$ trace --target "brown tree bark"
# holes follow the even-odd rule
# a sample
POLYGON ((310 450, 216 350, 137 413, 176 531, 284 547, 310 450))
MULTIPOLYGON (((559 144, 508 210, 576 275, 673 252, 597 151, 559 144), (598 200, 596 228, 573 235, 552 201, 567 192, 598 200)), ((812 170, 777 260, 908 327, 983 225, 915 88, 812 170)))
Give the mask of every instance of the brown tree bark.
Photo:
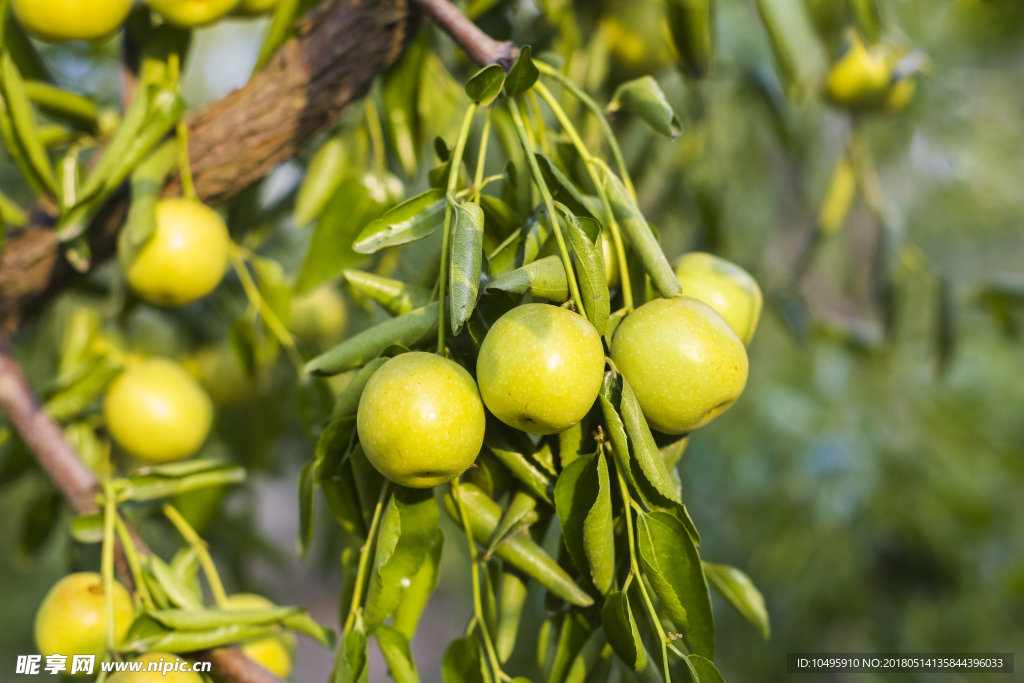
MULTIPOLYGON (((302 20, 298 36, 285 43, 270 63, 244 87, 188 117, 190 132, 190 152, 198 195, 211 204, 224 202, 267 174, 274 166, 298 154, 309 142, 328 129, 346 107, 366 94, 374 79, 397 58, 415 28, 407 0, 328 0, 302 20)), ((64 258, 53 228, 53 215, 41 204, 34 208, 30 225, 9 235, 0 260, 0 328, 9 332, 59 292, 81 277, 64 258)), ((127 210, 128 198, 124 192, 112 199, 88 231, 94 269, 115 253, 117 234, 127 210)))

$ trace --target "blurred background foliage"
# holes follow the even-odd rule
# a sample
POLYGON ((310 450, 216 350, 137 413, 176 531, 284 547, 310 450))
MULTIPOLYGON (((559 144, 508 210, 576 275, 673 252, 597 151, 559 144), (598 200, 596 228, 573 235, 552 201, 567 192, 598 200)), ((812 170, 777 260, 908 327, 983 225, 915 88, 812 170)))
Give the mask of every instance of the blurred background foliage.
MULTIPOLYGON (((766 315, 750 348, 751 374, 745 397, 723 418, 695 434, 680 466, 688 506, 702 534, 704 560, 730 563, 748 572, 765 594, 772 621, 772 638, 766 641, 718 601, 720 669, 728 680, 783 681, 786 652, 1023 652, 1024 636, 1024 363, 1019 306, 1024 299, 1024 96, 1024 9, 1017 1, 890 0, 880 3, 886 40, 928 56, 909 107, 899 113, 853 115, 813 97, 796 107, 786 100, 754 2, 719 0, 716 19, 717 61, 709 80, 688 83, 677 68, 659 0, 543 1, 475 0, 462 6, 489 34, 568 59, 569 74, 603 103, 622 81, 653 73, 682 119, 683 135, 669 144, 627 114, 614 120, 646 215, 657 227, 670 258, 691 250, 712 251, 749 269, 766 290, 766 315), (867 203, 859 193, 846 220, 829 235, 819 230, 819 215, 836 163, 848 148, 873 161, 879 194, 867 203)), ((262 591, 284 602, 306 604, 322 622, 336 621, 339 533, 321 504, 317 548, 304 566, 295 560, 296 474, 312 450, 296 402, 294 371, 270 349, 249 377, 233 347, 231 323, 246 310, 240 283, 231 276, 210 298, 178 310, 153 309, 127 294, 119 269, 111 264, 22 327, 14 341, 37 388, 56 377, 62 339, 75 317, 90 309, 106 335, 131 352, 178 357, 202 379, 218 405, 215 435, 205 449, 251 468, 247 484, 178 502, 208 538, 234 589, 262 591)), ((93 566, 95 550, 69 541, 70 513, 15 440, 6 439, 0 462, 0 663, 32 651, 31 618, 46 589, 70 568, 93 566)), ((388 142, 388 168, 406 181, 405 197, 426 187, 436 134, 450 141, 465 103, 460 84, 474 69, 444 35, 428 27, 419 40, 440 55, 400 61, 373 93, 388 142)), ((313 231, 294 224, 291 211, 306 159, 297 159, 226 208, 233 236, 255 251, 281 262, 290 283, 297 282, 313 231)), ((258 53, 265 21, 229 21, 198 33, 184 81, 189 105, 197 106, 245 83, 258 53)), ((438 681, 440 652, 470 612, 462 543, 448 543, 441 589, 413 646, 424 681, 438 681)), ((117 43, 97 47, 44 47, 43 55, 59 82, 114 107, 119 97, 117 43)), ((305 335, 307 348, 316 350, 386 317, 380 309, 332 283, 347 299, 347 322, 305 335)), ((358 265, 381 274, 415 281, 437 247, 436 239, 358 265)), ((362 111, 352 110, 341 122, 354 170, 371 165, 362 111)), ((294 680, 323 680, 330 665, 329 654, 302 646, 294 680)), ((4 157, 0 174, 5 193, 27 204, 32 196, 4 157)), ((820 29, 838 21, 828 8, 846 4, 804 0, 820 29)), ((146 535, 171 546, 171 528, 143 519, 146 535)), ((536 595, 525 635, 537 632, 544 606, 536 595)), ((533 643, 524 636, 515 658, 529 670, 533 643)), ((586 139, 601 142, 596 122, 584 117, 586 139)), ((370 677, 384 681, 385 669, 378 658, 370 677)), ((928 680, 966 680, 932 674, 928 680)))

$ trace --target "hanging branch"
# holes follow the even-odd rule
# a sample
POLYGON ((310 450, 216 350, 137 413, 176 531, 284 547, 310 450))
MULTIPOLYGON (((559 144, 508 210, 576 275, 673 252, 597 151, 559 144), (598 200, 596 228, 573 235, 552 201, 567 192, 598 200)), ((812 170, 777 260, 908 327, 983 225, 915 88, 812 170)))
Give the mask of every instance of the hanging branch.
POLYGON ((497 63, 507 71, 512 65, 519 51, 511 41, 505 42, 496 41, 482 31, 455 6, 447 0, 412 0, 423 12, 429 16, 481 67, 497 63))
MULTIPOLYGON (((84 463, 64 439, 60 426, 42 407, 30 386, 6 339, 0 335, 0 409, 46 473, 78 514, 98 513, 97 495, 100 489, 97 477, 84 463)), ((197 653, 199 659, 211 662, 214 672, 234 683, 283 683, 280 679, 248 658, 237 647, 214 649, 197 653)), ((119 555, 118 570, 121 581, 128 587, 132 586, 131 575, 122 551, 119 555)), ((128 530, 138 555, 146 556, 152 553, 129 525, 128 530)))

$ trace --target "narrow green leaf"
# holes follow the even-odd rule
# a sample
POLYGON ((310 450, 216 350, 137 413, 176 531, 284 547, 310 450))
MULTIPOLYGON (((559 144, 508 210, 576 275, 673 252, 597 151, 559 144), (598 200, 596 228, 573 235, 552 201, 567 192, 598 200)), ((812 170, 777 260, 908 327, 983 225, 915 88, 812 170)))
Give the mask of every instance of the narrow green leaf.
POLYGON ((24 82, 25 92, 29 99, 41 109, 52 116, 66 120, 88 131, 96 132, 98 125, 96 104, 88 97, 62 89, 48 82, 28 80, 24 82))
POLYGON ((520 533, 537 520, 538 516, 536 512, 536 498, 525 490, 520 490, 514 495, 506 508, 485 552, 485 557, 492 555, 497 548, 516 534, 520 533))
POLYGON ((262 70, 271 60, 278 48, 286 42, 293 29, 293 25, 298 14, 301 0, 280 0, 275 9, 272 22, 258 56, 254 69, 254 73, 262 70))
POLYGON ((434 303, 385 322, 347 339, 332 349, 311 360, 306 366, 307 371, 316 375, 335 375, 361 366, 380 355, 385 349, 397 343, 408 348, 413 348, 437 334, 438 302, 434 303))
POLYGON ((599 334, 603 335, 607 329, 610 312, 610 295, 605 273, 604 251, 601 226, 594 218, 569 216, 567 220, 567 232, 574 252, 576 269, 586 316, 599 334))
MULTIPOLYGON (((0 190, 0 227, 7 226, 22 226, 28 223, 28 217, 15 202, 0 190)), ((0 233, 0 250, 2 250, 3 242, 3 235, 0 233)))
POLYGON ((767 639, 770 637, 770 621, 763 597, 748 575, 733 566, 704 562, 703 567, 705 575, 715 590, 767 639))
POLYGON ((307 636, 328 649, 333 649, 335 642, 335 635, 333 629, 328 628, 321 625, 312 618, 307 611, 303 609, 296 614, 285 617, 282 621, 282 625, 291 630, 307 636))
POLYGON ((304 611, 301 607, 274 607, 262 609, 233 610, 207 609, 193 610, 181 609, 147 610, 146 615, 170 629, 185 631, 203 631, 234 624, 253 625, 265 625, 279 623, 289 617, 294 616, 304 611))
POLYGON ((410 640, 414 637, 420 620, 430 598, 436 588, 440 578, 440 568, 444 539, 443 533, 438 529, 429 551, 420 568, 412 577, 394 612, 391 625, 410 640))
POLYGON ((589 638, 594 629, 594 627, 580 609, 571 609, 564 617, 550 672, 546 683, 563 683, 568 675, 572 666, 584 644, 589 638))
POLYGON ((399 316, 421 307, 425 306, 429 303, 431 294, 427 289, 362 270, 346 269, 343 273, 347 285, 351 289, 375 301, 392 316, 399 316))
POLYGON ((687 77, 693 79, 703 79, 709 74, 714 58, 714 0, 667 0, 666 7, 668 23, 678 55, 680 68, 687 77))
POLYGON ((653 284, 663 297, 668 298, 682 294, 682 288, 654 235, 639 209, 626 190, 620 179, 614 173, 605 169, 605 188, 614 214, 630 241, 646 272, 651 278, 653 284))
POLYGON ((597 627, 588 637, 571 663, 562 683, 583 683, 587 680, 598 681, 606 681, 608 672, 602 664, 602 653, 606 647, 610 650, 604 630, 597 627))
POLYGON ((299 479, 300 530, 297 542, 300 559, 305 560, 311 547, 314 531, 315 509, 315 486, 319 472, 320 460, 313 459, 307 462, 302 468, 299 479))
MULTIPOLYGON (((696 654, 686 656, 699 678, 699 683, 721 683, 725 683, 724 679, 713 662, 706 658, 696 654)), ((696 680, 692 683, 698 683, 696 680)))
POLYGON ((445 652, 442 664, 442 683, 487 683, 490 677, 485 674, 484 667, 484 662, 480 646, 474 637, 464 637, 452 641, 445 652))
POLYGON ((377 370, 391 358, 379 357, 370 361, 358 371, 338 397, 332 412, 332 418, 336 420, 347 417, 354 417, 357 413, 359 401, 368 381, 377 370))
POLYGON ((326 208, 328 203, 343 180, 348 166, 348 156, 343 134, 335 134, 323 144, 310 161, 296 199, 294 214, 295 221, 300 227, 304 227, 318 218, 326 208))
POLYGON ((147 560, 147 567, 164 594, 172 604, 187 610, 199 610, 203 607, 200 599, 177 575, 165 562, 155 555, 151 555, 147 560))
POLYGON ((484 224, 484 212, 478 204, 464 203, 455 208, 452 236, 449 287, 451 306, 451 324, 452 332, 457 334, 471 315, 476 305, 479 291, 483 255, 482 247, 484 224))
POLYGON ((157 150, 133 172, 131 179, 131 204, 127 220, 119 235, 118 254, 123 264, 130 264, 135 258, 139 250, 150 238, 156 230, 156 206, 162 198, 162 193, 168 176, 178 163, 178 149, 176 143, 168 142, 157 150))
POLYGON ((500 94, 505 82, 505 74, 500 65, 493 64, 478 71, 466 84, 465 89, 466 95, 480 106, 486 106, 492 103, 500 94))
POLYGON ((132 476, 129 480, 130 484, 120 499, 142 502, 171 497, 203 488, 227 485, 244 481, 246 476, 245 468, 230 463, 217 468, 179 477, 168 477, 153 475, 132 476))
POLYGON ((553 504, 554 486, 553 480, 539 465, 533 457, 535 448, 521 432, 517 432, 492 419, 488 421, 485 437, 485 446, 500 462, 506 466, 519 481, 542 500, 549 504, 553 504))
POLYGON ((622 661, 634 671, 641 683, 659 683, 661 678, 652 663, 643 643, 626 594, 618 590, 606 595, 602 612, 602 624, 609 643, 622 661))
POLYGON ((332 674, 331 683, 367 683, 369 663, 368 640, 361 617, 357 616, 354 627, 345 635, 343 641, 338 649, 332 674))
POLYGON ((427 51, 426 34, 411 42, 384 74, 381 91, 383 107, 384 128, 391 149, 397 158, 406 177, 410 179, 415 178, 419 165, 419 154, 421 146, 420 133, 421 125, 418 105, 420 83, 419 74, 427 51))
POLYGON ((681 123, 673 110, 660 86, 654 78, 648 75, 622 84, 617 88, 606 110, 610 114, 625 110, 633 112, 642 118, 652 130, 672 140, 682 133, 681 123))
POLYGON ((396 683, 419 683, 419 677, 408 640, 404 634, 395 628, 388 626, 380 626, 374 634, 392 677, 396 683))
POLYGON ((526 580, 524 576, 516 570, 509 567, 504 567, 502 576, 499 600, 499 619, 494 644, 500 662, 504 663, 508 660, 514 649, 527 592, 526 580))
POLYGON ((531 58, 531 49, 529 45, 522 47, 516 59, 505 80, 505 92, 508 97, 514 97, 526 92, 535 84, 539 77, 539 71, 531 58))
POLYGON ((550 256, 535 261, 495 279, 488 283, 486 290, 496 290, 520 294, 528 294, 558 303, 568 300, 569 294, 564 264, 559 256, 550 256))
POLYGON ((367 631, 372 634, 398 606, 405 588, 423 564, 436 540, 439 529, 439 510, 431 489, 411 489, 397 486, 382 520, 368 593, 365 617, 367 631))
POLYGON ((446 195, 444 190, 432 189, 405 201, 387 212, 380 218, 372 222, 363 229, 354 241, 353 249, 360 254, 371 254, 383 248, 404 244, 424 238, 434 233, 443 224, 446 195))
POLYGON ((620 411, 625 429, 629 439, 631 454, 638 464, 643 475, 659 494, 674 502, 681 502, 673 482, 637 400, 627 380, 622 376, 622 393, 620 405, 620 411))
POLYGON ((814 31, 804 3, 799 0, 756 0, 756 5, 774 54, 776 70, 790 100, 798 105, 806 102, 817 92, 824 78, 827 67, 825 52, 814 31))
POLYGON ((26 156, 33 170, 46 189, 54 196, 60 196, 54 172, 45 148, 39 136, 39 130, 26 87, 19 71, 8 51, 4 50, 0 54, 0 86, 2 90, 18 142, 24 150, 26 156))
POLYGON ((541 153, 535 153, 536 160, 546 183, 554 200, 566 205, 575 216, 593 216, 583 194, 561 169, 549 159, 541 153))
POLYGON ((167 652, 172 654, 191 652, 224 646, 236 643, 272 637, 281 632, 278 628, 271 626, 235 624, 200 631, 174 631, 148 639, 135 641, 126 640, 118 647, 118 651, 123 652, 138 650, 167 652))
POLYGON ((610 488, 607 466, 602 455, 598 453, 581 456, 564 469, 557 481, 555 489, 556 511, 561 522, 563 539, 575 564, 583 574, 589 576, 601 593, 606 593, 610 588, 614 572, 614 541, 612 530, 610 488))
POLYGON ((103 515, 99 513, 81 515, 77 516, 72 522, 71 531, 73 537, 77 542, 88 544, 101 543, 104 538, 104 524, 103 515))
POLYGON ((667 511, 638 514, 637 529, 640 563, 666 615, 680 631, 686 635, 695 653, 713 660, 715 646, 714 623, 709 594, 698 552, 682 523, 667 511))

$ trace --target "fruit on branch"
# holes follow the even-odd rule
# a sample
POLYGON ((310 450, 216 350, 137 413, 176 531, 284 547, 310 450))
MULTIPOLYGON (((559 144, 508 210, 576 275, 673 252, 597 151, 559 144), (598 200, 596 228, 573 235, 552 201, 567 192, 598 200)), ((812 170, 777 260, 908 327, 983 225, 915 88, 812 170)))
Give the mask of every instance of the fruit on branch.
POLYGON ((683 294, 708 304, 726 320, 745 345, 749 345, 758 324, 763 305, 763 297, 757 282, 746 270, 727 260, 703 252, 693 252, 683 256, 675 263, 675 273, 682 287, 683 294))
POLYGON ((725 320, 707 304, 690 297, 681 296, 670 299, 657 299, 642 306, 626 317, 616 330, 612 343, 612 358, 617 368, 629 382, 648 422, 653 429, 669 434, 684 434, 704 425, 729 408, 743 392, 748 374, 748 359, 743 343, 725 320))
POLYGON ((107 683, 203 683, 204 679, 197 673, 193 672, 174 671, 169 667, 165 675, 164 669, 168 664, 189 661, 189 667, 193 663, 180 655, 156 651, 146 653, 132 661, 144 663, 141 672, 120 672, 107 679, 107 683), (160 668, 151 671, 147 670, 151 662, 160 668))
POLYGON ((288 329, 300 339, 317 348, 327 348, 339 341, 347 323, 347 308, 344 298, 335 287, 329 285, 317 289, 310 293, 293 299, 291 303, 288 329))
POLYGON ((175 198, 160 201, 156 208, 156 227, 153 235, 135 254, 121 253, 130 287, 142 298, 154 304, 165 306, 181 306, 205 296, 219 284, 227 267, 230 242, 226 224, 214 210, 195 200, 175 198))
MULTIPOLYGON (((292 671, 293 655, 296 646, 294 634, 289 631, 283 631, 280 635, 247 642, 240 646, 243 653, 249 658, 281 678, 287 678, 292 671)), ((260 595, 243 593, 228 596, 229 609, 246 610, 260 610, 276 607, 273 603, 260 595)))
POLYGON ((239 2, 239 0, 147 0, 150 7, 169 22, 184 28, 200 27, 210 24, 231 12, 239 2))
POLYGON ((605 359, 601 339, 594 327, 583 317, 566 309, 546 304, 528 304, 515 308, 501 316, 489 330, 480 348, 477 363, 477 376, 485 406, 501 421, 519 430, 535 434, 552 434, 561 432, 580 421, 594 404, 602 383, 605 359))
POLYGON ((60 42, 70 40, 99 41, 107 38, 117 31, 126 19, 135 0, 12 0, 11 8, 21 24, 33 37, 46 42, 60 42))
POLYGON ((885 56, 879 48, 868 49, 856 33, 851 33, 846 50, 838 59, 832 67, 826 80, 826 94, 832 102, 839 105, 857 108, 874 107, 883 104, 888 97, 892 76, 892 68, 885 56))
POLYGON ((233 14, 241 16, 255 16, 267 13, 275 9, 281 0, 242 0, 234 9, 233 14))
MULTIPOLYGON (((37 650, 43 655, 59 654, 69 656, 68 663, 73 655, 95 655, 100 659, 106 654, 106 599, 101 575, 95 573, 83 572, 68 575, 59 580, 45 596, 36 614, 34 628, 37 650)), ((115 640, 118 644, 123 640, 133 619, 133 604, 128 592, 118 581, 113 582, 114 632, 115 640)))
POLYGON ((437 355, 421 352, 409 352, 393 358, 378 369, 366 385, 359 402, 357 425, 360 442, 368 459, 381 474, 399 485, 415 488, 427 488, 448 481, 464 472, 475 460, 482 446, 485 427, 485 415, 477 386, 469 372, 454 362, 437 355))
POLYGON ((112 384, 106 396, 104 410, 108 430, 120 445, 138 458, 150 462, 165 462, 179 460, 195 452, 204 442, 212 424, 213 412, 211 400, 195 379, 178 363, 167 359, 153 358, 139 361, 129 366, 112 384))

